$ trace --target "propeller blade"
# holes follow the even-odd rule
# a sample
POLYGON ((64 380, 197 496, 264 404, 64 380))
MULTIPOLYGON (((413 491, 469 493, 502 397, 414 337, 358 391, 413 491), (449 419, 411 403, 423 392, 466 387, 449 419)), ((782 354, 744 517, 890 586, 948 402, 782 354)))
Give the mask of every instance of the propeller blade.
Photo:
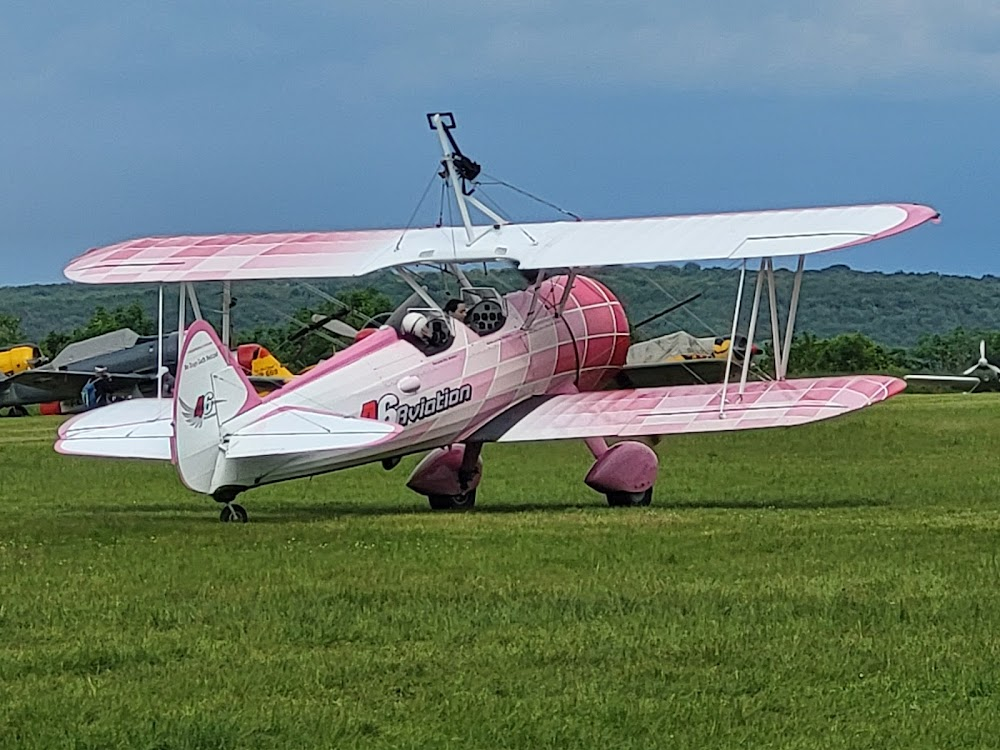
POLYGON ((979 366, 979 364, 977 363, 963 372, 962 375, 967 376, 974 372, 979 366))
POLYGON ((987 363, 989 364, 987 365, 992 372, 1000 377, 1000 367, 991 363, 987 363))
POLYGON ((986 357, 985 352, 985 340, 981 340, 980 345, 980 359, 984 361, 986 357))

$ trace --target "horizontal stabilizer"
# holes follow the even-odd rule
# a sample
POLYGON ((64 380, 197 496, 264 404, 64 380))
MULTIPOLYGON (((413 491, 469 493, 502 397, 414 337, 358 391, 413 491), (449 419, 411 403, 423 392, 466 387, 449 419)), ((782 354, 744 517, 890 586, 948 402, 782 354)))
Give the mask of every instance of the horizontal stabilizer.
POLYGON ((679 386, 593 392, 530 399, 508 410, 477 431, 470 439, 505 442, 597 437, 626 437, 703 432, 717 432, 797 425, 829 418, 868 406, 893 396, 906 388, 902 380, 885 376, 850 376, 747 383, 741 397, 738 384, 729 384, 724 410, 722 406, 722 385, 679 386))
POLYGON ((243 458, 347 450, 374 445, 389 439, 402 429, 398 424, 374 420, 343 416, 300 407, 280 407, 230 434, 226 442, 226 458, 243 458))
POLYGON ((78 415, 68 420, 60 428, 55 450, 63 454, 87 456, 171 460, 170 440, 172 433, 172 402, 167 399, 135 399, 116 403, 78 415))

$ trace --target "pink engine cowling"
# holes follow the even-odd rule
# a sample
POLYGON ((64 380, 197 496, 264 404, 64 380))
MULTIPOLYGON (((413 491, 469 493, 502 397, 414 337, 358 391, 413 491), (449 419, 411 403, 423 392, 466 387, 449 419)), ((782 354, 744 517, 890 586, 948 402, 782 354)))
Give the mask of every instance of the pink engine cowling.
MULTIPOLYGON (((623 307, 611 291, 599 281, 585 276, 576 276, 563 311, 562 320, 556 323, 559 342, 555 373, 573 373, 579 370, 577 390, 586 391, 599 389, 624 366, 630 342, 628 321, 623 307)), ((557 309, 563 297, 568 276, 562 275, 542 282, 539 292, 540 302, 551 310, 557 309)), ((510 295, 511 303, 526 304, 529 294, 515 300, 515 295, 510 295)))

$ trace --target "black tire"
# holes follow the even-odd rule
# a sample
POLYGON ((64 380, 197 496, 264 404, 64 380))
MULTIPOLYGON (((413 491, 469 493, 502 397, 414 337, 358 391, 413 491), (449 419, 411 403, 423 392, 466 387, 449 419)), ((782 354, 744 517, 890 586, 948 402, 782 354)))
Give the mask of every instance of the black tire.
POLYGON ((428 501, 432 510, 469 510, 474 507, 476 499, 476 490, 474 489, 465 493, 461 493, 456 495, 432 495, 428 496, 428 501))
POLYGON ((653 487, 651 487, 643 492, 610 492, 606 495, 609 506, 614 507, 643 507, 651 505, 653 487))
POLYGON ((236 503, 229 503, 224 506, 220 514, 220 521, 224 523, 235 522, 248 523, 248 514, 244 507, 236 503))

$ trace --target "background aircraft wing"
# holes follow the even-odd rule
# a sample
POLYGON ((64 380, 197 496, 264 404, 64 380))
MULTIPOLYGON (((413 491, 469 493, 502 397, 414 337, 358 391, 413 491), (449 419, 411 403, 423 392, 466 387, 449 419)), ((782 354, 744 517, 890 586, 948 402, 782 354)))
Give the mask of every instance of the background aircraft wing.
POLYGON ((829 418, 868 406, 891 397, 905 388, 903 380, 885 376, 850 376, 747 383, 742 398, 737 396, 738 384, 729 384, 724 416, 720 416, 722 385, 679 386, 534 397, 509 409, 465 439, 504 442, 600 437, 632 437, 699 432, 715 432, 798 425, 829 418))
MULTIPOLYGON (((82 390, 89 380, 95 376, 93 372, 33 369, 16 374, 4 381, 5 388, 13 388, 16 394, 20 386, 33 391, 47 393, 46 399, 54 401, 68 400, 80 397, 82 390)), ((152 374, 122 374, 112 373, 112 393, 131 393, 137 385, 154 381, 157 377, 152 374)))
POLYGON ((142 238, 94 249, 72 261, 64 271, 70 280, 87 283, 127 283, 358 276, 385 268, 416 263, 468 262, 500 260, 511 261, 526 269, 599 266, 802 255, 853 246, 903 232, 939 216, 929 205, 889 204, 571 222, 527 223, 478 228, 475 242, 467 243, 464 227, 299 233, 239 234, 142 238))
MULTIPOLYGON (((94 375, 94 371, 46 370, 35 369, 22 372, 10 377, 8 380, 37 388, 41 388, 66 384, 79 384, 81 389, 94 375)), ((120 373, 111 373, 112 384, 118 383, 129 385, 148 382, 156 379, 156 374, 120 373)))

